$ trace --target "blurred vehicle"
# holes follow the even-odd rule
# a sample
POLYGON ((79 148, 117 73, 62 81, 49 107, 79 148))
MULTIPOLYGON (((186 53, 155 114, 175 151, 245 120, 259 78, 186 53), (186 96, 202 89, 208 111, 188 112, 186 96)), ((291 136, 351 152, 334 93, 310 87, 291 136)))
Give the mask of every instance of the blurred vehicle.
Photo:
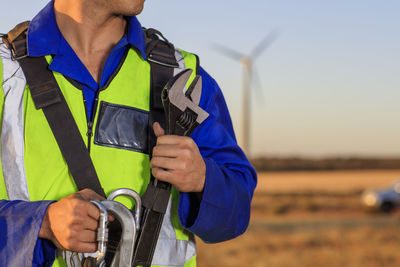
POLYGON ((400 180, 396 180, 390 188, 379 190, 366 190, 362 195, 362 201, 365 206, 369 209, 377 210, 388 213, 393 211, 395 208, 400 207, 400 180))

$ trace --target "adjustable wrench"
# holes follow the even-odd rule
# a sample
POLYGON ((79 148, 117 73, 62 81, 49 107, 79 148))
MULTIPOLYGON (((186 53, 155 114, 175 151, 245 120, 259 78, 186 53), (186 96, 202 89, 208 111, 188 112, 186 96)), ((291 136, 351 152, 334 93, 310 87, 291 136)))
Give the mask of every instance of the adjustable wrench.
POLYGON ((192 72, 192 69, 186 69, 177 75, 167 83, 162 92, 162 100, 166 117, 166 133, 183 136, 189 136, 199 124, 201 124, 209 115, 206 111, 199 107, 202 87, 202 78, 198 74, 185 92, 186 85, 192 72))

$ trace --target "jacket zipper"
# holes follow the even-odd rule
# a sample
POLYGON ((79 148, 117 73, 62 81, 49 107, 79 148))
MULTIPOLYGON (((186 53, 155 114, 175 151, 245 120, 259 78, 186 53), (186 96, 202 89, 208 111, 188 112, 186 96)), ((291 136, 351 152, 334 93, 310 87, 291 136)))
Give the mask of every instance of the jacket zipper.
POLYGON ((100 90, 99 89, 96 93, 94 103, 92 108, 92 112, 90 120, 89 120, 87 107, 85 98, 84 101, 84 102, 87 120, 87 132, 86 134, 88 138, 88 143, 87 148, 90 154, 91 142, 91 141, 93 134, 93 127, 97 109, 98 103, 98 99, 100 90))

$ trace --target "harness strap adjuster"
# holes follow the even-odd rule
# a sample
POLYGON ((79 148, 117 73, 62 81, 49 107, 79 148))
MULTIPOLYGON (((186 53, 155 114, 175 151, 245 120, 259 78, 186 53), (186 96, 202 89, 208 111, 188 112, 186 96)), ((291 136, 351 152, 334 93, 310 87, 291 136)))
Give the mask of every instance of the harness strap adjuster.
POLYGON ((147 59, 150 62, 158 64, 166 67, 177 68, 180 66, 176 63, 177 64, 172 64, 167 62, 163 62, 159 60, 157 60, 152 57, 153 55, 154 54, 150 54, 147 59))
POLYGON ((58 91, 57 86, 59 86, 53 82, 55 81, 46 81, 46 82, 35 85, 30 85, 31 93, 36 109, 42 109, 50 106, 54 104, 61 103, 62 99, 59 92, 58 91))
POLYGON ((165 67, 178 68, 179 64, 176 62, 174 45, 167 40, 160 32, 154 29, 145 29, 146 41, 146 56, 148 61, 154 63, 158 64, 165 67))
POLYGON ((11 52, 11 57, 14 61, 22 59, 28 57, 28 53, 26 41, 27 39, 27 30, 29 25, 29 21, 25 21, 25 22, 19 24, 12 30, 6 35, 3 35, 2 38, 3 41, 10 50, 11 52))

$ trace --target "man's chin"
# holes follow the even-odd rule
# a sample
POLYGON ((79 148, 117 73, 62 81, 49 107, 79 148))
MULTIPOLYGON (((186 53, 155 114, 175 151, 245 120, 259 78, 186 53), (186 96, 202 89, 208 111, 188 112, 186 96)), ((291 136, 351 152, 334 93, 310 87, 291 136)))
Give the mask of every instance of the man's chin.
POLYGON ((144 7, 144 3, 141 4, 133 6, 135 7, 126 8, 126 7, 121 10, 120 15, 127 16, 134 16, 138 15, 143 11, 144 7))

